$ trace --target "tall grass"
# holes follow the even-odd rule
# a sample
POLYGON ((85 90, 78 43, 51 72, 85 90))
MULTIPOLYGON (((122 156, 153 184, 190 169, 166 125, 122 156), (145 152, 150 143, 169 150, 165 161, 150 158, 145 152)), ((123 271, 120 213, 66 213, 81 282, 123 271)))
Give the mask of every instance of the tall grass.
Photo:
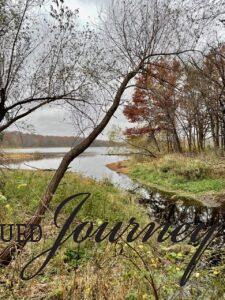
MULTIPOLYGON (((167 243, 159 245, 154 237, 144 245, 138 240, 128 245, 122 240, 115 244, 105 242, 97 244, 92 238, 79 246, 71 239, 61 247, 57 254, 51 261, 43 273, 29 281, 23 281, 18 277, 23 265, 33 257, 52 245, 59 231, 53 224, 53 217, 56 206, 64 199, 73 194, 84 192, 91 192, 91 198, 80 211, 75 221, 74 226, 79 222, 92 220, 96 226, 107 220, 112 225, 119 220, 125 223, 132 217, 136 217, 141 226, 149 222, 147 215, 143 208, 136 203, 135 198, 118 190, 107 180, 99 182, 73 174, 68 173, 61 184, 42 224, 43 232, 43 239, 37 244, 29 244, 8 268, 0 270, 1 279, 0 290, 1 299, 61 299, 92 300, 96 299, 123 300, 156 299, 153 290, 153 284, 160 299, 169 299, 173 297, 177 299, 220 299, 224 293, 224 266, 219 266, 215 268, 204 267, 196 268, 192 277, 186 287, 181 289, 178 284, 185 268, 195 250, 193 246, 182 244, 172 246, 167 243)), ((2 223, 23 223, 32 215, 41 196, 52 174, 48 172, 34 171, 5 171, 1 179, 1 193, 0 197, 1 207, 0 215, 2 223)), ((60 219, 61 225, 76 203, 71 204, 64 212, 60 219)), ((36 262, 32 267, 34 271, 39 266, 41 262, 36 262)), ((1 243, 1 249, 6 245, 1 243)))
POLYGON ((154 184, 154 185, 169 191, 179 192, 183 192, 190 196, 200 196, 206 194, 216 194, 225 192, 225 162, 221 159, 217 157, 204 156, 200 155, 196 158, 175 154, 177 155, 166 155, 158 159, 154 159, 140 163, 129 163, 129 172, 133 178, 149 185, 154 184))

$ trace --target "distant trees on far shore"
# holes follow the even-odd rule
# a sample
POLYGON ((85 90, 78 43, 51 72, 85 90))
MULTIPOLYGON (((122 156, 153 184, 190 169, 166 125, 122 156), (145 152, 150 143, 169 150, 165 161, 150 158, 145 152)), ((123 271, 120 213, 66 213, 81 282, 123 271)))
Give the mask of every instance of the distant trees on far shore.
MULTIPOLYGON (((4 134, 0 135, 0 146, 3 147, 8 148, 6 147, 22 148, 31 147, 29 148, 36 147, 72 147, 78 144, 82 141, 82 138, 78 137, 70 136, 46 136, 34 134, 27 134, 14 131, 15 132, 5 132, 4 134)), ((100 147, 121 146, 124 144, 111 141, 103 140, 95 140, 92 145, 94 147, 100 147)))

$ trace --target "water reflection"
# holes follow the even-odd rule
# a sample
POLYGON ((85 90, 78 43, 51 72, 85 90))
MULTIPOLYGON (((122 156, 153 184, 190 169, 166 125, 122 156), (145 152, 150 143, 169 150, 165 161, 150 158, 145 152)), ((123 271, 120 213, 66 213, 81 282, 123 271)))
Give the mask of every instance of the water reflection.
POLYGON ((145 197, 139 198, 139 203, 145 205, 149 215, 157 222, 161 223, 169 220, 172 224, 187 223, 191 222, 195 224, 203 223, 208 226, 210 226, 216 222, 223 223, 225 222, 225 207, 224 205, 217 207, 211 207, 205 206, 201 203, 196 201, 184 200, 174 200, 168 199, 164 196, 158 193, 155 193, 145 187, 145 197))
MULTIPOLYGON (((165 220, 169 220, 172 224, 187 223, 192 222, 195 224, 202 222, 208 226, 214 223, 218 220, 220 224, 225 222, 225 206, 215 207, 210 207, 202 205, 200 202, 194 201, 171 200, 164 196, 153 192, 146 187, 133 182, 127 175, 119 174, 107 168, 106 165, 111 163, 120 161, 126 159, 126 156, 111 155, 107 155, 109 149, 104 147, 91 147, 86 151, 86 155, 80 156, 73 161, 70 166, 70 171, 74 171, 93 178, 99 180, 107 178, 115 185, 124 190, 126 190, 141 197, 139 202, 145 205, 150 218, 160 223, 165 222, 165 220)), ((17 164, 12 164, 8 166, 12 168, 30 169, 34 168, 43 169, 56 169, 59 165, 62 158, 59 157, 55 158, 46 158, 34 161, 28 161, 17 164)), ((53 148, 51 151, 58 152, 62 152, 62 148, 53 148)), ((29 149, 20 149, 20 152, 27 151, 32 151, 29 149)), ((35 151, 40 151, 40 149, 35 149, 35 151)), ((46 149, 41 148, 44 152, 46 149)), ((50 152, 51 149, 46 150, 50 152)))
MULTIPOLYGON (((89 147, 84 153, 84 155, 81 155, 74 160, 70 165, 69 171, 75 172, 93 178, 97 180, 101 180, 106 178, 115 185, 122 189, 128 190, 133 188, 133 183, 131 179, 127 176, 115 172, 106 167, 106 165, 112 163, 127 159, 127 156, 117 155, 107 155, 110 149, 106 147, 89 147)), ((8 168, 25 169, 30 169, 53 170, 57 169, 62 159, 63 154, 61 157, 41 158, 43 159, 20 161, 22 162, 8 164, 8 168)), ((32 152, 30 151, 45 153, 62 153, 62 148, 37 148, 33 149, 20 149, 21 154, 22 153, 32 152), (42 149, 42 152, 39 150, 42 149)))
MULTIPOLYGON (((204 206, 202 203, 194 201, 181 201, 183 200, 173 201, 163 196, 158 193, 153 192, 145 187, 145 198, 141 192, 142 196, 139 200, 139 203, 145 206, 151 221, 154 221, 160 224, 164 224, 169 221, 174 229, 179 225, 190 223, 192 224, 189 230, 190 233, 196 226, 200 224, 204 224, 204 230, 207 231, 212 225, 216 224, 221 227, 221 229, 216 237, 211 244, 209 248, 214 249, 213 260, 213 264, 219 263, 219 256, 225 244, 225 206, 223 205, 219 207, 212 207, 204 206), (215 261, 215 254, 218 257, 215 261)), ((210 263, 212 263, 212 259, 210 257, 210 263)), ((143 185, 140 190, 143 191, 143 185)), ((181 238, 185 236, 186 235, 181 235, 181 238)))

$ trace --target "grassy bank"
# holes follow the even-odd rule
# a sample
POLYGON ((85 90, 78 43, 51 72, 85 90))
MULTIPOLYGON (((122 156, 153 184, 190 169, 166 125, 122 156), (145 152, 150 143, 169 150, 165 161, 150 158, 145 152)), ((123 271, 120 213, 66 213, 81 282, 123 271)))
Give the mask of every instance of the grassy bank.
POLYGON ((32 160, 39 159, 43 158, 43 155, 40 153, 10 153, 4 152, 6 153, 1 153, 0 158, 0 163, 16 162, 26 160, 32 160))
POLYGON ((0 155, 0 164, 5 165, 3 164, 16 163, 31 160, 38 160, 46 158, 50 158, 61 157, 63 156, 63 153, 44 153, 39 152, 27 153, 20 153, 19 151, 17 154, 15 149, 15 153, 3 152, 0 155))
MULTIPOLYGON (((42 224, 43 238, 37 245, 29 243, 25 249, 13 263, 8 268, 0 270, 1 281, 0 288, 0 299, 89 299, 135 300, 144 299, 153 299, 152 280, 158 292, 159 299, 169 299, 174 296, 178 299, 216 299, 209 296, 220 298, 224 293, 223 267, 207 268, 196 269, 187 286, 183 289, 179 288, 179 281, 195 250, 193 246, 183 245, 157 244, 154 237, 144 244, 139 240, 133 242, 130 246, 121 241, 115 245, 105 242, 98 244, 92 239, 85 242, 79 246, 70 239, 62 246, 57 255, 49 264, 44 273, 29 281, 23 281, 19 279, 19 273, 22 267, 34 256, 51 246, 55 240, 59 230, 54 226, 53 221, 54 210, 61 201, 71 195, 83 192, 91 192, 91 197, 79 213, 74 224, 74 229, 78 222, 93 220, 96 227, 107 219, 111 226, 118 221, 124 221, 124 226, 131 217, 135 217, 141 225, 147 224, 149 220, 143 208, 137 204, 134 198, 116 189, 106 180, 98 183, 91 179, 68 173, 63 180, 42 224)), ((1 176, 0 215, 1 223, 22 223, 31 217, 52 174, 48 172, 34 171, 4 171, 1 176)), ((74 203, 65 209, 60 221, 64 221, 76 203, 74 203)), ((32 268, 37 268, 40 263, 36 262, 32 268)), ((5 246, 2 242, 1 249, 5 246)))
POLYGON ((207 155, 200 155, 196 157, 190 157, 176 154, 174 155, 166 155, 157 159, 153 159, 141 162, 139 162, 132 160, 109 165, 110 168, 118 172, 126 173, 134 179, 152 188, 175 198, 193 199, 202 201, 207 204, 211 205, 225 201, 225 159, 214 156, 207 155))

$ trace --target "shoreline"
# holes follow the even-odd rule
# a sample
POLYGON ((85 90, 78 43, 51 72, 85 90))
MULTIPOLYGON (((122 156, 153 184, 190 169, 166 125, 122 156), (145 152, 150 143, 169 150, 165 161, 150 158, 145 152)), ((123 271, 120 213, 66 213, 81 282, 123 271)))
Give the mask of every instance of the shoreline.
POLYGON ((7 163, 5 164, 13 163, 17 163, 22 162, 28 160, 38 160, 46 158, 58 157, 62 157, 63 155, 63 153, 41 153, 37 152, 31 153, 14 153, 4 152, 6 153, 1 153, 0 158, 0 163, 7 163))
POLYGON ((225 205, 225 191, 217 192, 203 192, 201 195, 193 194, 189 192, 178 190, 154 183, 146 180, 134 178, 134 176, 132 176, 133 168, 131 165, 129 160, 125 160, 114 163, 111 163, 106 165, 109 169, 118 173, 126 175, 140 184, 150 189, 154 192, 158 192, 173 201, 183 200, 184 201, 192 201, 199 205, 203 205, 209 207, 220 207, 225 205))
POLYGON ((106 165, 106 167, 113 171, 115 171, 115 172, 128 175, 129 173, 128 167, 127 167, 126 163, 130 161, 125 160, 123 161, 119 161, 114 163, 110 163, 106 165))
MULTIPOLYGON (((4 152, 0 154, 0 164, 3 163, 8 164, 12 163, 16 163, 23 162, 29 160, 39 160, 47 158, 61 158, 67 153, 65 152, 40 152, 24 153, 8 152, 4 152)), ((95 152, 90 152, 86 153, 84 153, 80 156, 94 156, 95 154, 95 152)))

